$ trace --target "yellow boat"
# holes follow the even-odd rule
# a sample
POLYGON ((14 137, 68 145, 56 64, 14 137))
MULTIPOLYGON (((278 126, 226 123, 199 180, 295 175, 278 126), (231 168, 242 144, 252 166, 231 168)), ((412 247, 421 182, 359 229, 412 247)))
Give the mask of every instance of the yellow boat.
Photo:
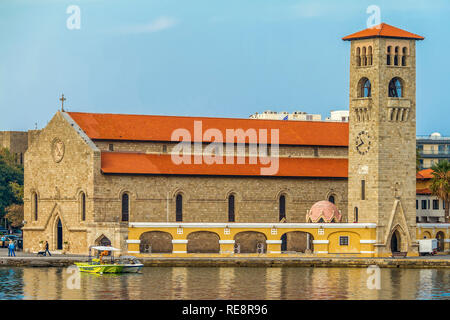
POLYGON ((81 272, 94 273, 104 274, 105 273, 122 273, 123 267, 124 266, 112 264, 105 264, 103 265, 99 264, 97 265, 92 263, 88 263, 76 262, 75 264, 81 272))
POLYGON ((75 262, 75 264, 78 268, 80 272, 95 273, 99 274, 110 273, 122 273, 124 268, 124 264, 115 263, 114 258, 113 251, 119 251, 119 249, 113 247, 107 246, 91 246, 89 249, 89 257, 88 262, 75 262), (103 257, 105 252, 108 252, 110 257, 110 262, 104 262, 103 257), (97 252, 97 256, 100 256, 100 258, 91 258, 91 249, 96 250, 97 252))

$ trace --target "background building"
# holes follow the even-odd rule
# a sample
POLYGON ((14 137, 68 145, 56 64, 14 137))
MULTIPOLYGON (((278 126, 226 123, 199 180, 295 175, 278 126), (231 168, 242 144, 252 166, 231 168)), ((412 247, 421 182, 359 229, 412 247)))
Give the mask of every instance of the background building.
POLYGON ((285 111, 279 112, 268 110, 261 113, 255 113, 250 116, 251 119, 272 120, 286 120, 309 121, 321 121, 321 114, 309 114, 305 112, 298 111, 292 112, 294 113, 289 113, 285 111))
MULTIPOLYGON (((286 120, 309 121, 322 121, 322 116, 319 114, 309 114, 305 112, 300 111, 296 111, 292 113, 289 113, 285 111, 279 112, 268 110, 261 113, 256 112, 249 117, 252 119, 281 120, 286 120)), ((325 119, 325 121, 344 122, 349 122, 349 110, 338 110, 336 111, 331 111, 330 116, 325 119)))
POLYGON ((417 148, 419 149, 421 157, 420 163, 422 169, 426 169, 430 168, 441 161, 446 160, 450 161, 450 137, 446 137, 437 132, 427 136, 417 136, 417 148))
POLYGON ((433 177, 431 169, 426 169, 417 173, 417 180, 416 184, 417 188, 416 193, 417 194, 416 205, 417 222, 422 223, 436 223, 445 222, 445 202, 433 195, 430 189, 431 181, 433 177))
POLYGON ((18 164, 23 165, 24 161, 24 154, 30 144, 39 134, 40 130, 30 130, 28 131, 0 131, 0 148, 5 148, 9 150, 15 157, 18 164))
POLYGON ((330 116, 326 118, 326 121, 346 122, 350 121, 349 120, 349 110, 335 110, 337 111, 332 111, 330 112, 330 116))

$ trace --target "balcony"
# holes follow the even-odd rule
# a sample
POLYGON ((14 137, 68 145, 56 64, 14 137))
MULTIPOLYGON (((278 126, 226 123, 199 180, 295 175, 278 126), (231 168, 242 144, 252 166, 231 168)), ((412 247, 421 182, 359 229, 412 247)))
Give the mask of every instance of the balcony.
POLYGON ((372 105, 372 98, 354 98, 356 99, 352 99, 354 109, 355 108, 365 108, 367 109, 371 107, 372 105))
POLYGON ((436 156, 450 156, 450 150, 442 151, 425 150, 421 150, 420 153, 425 156, 431 155, 436 156))
POLYGON ((390 108, 409 108, 411 107, 411 103, 409 99, 397 98, 389 98, 387 101, 387 107, 390 108))
POLYGON ((440 136, 441 135, 436 136, 430 135, 417 135, 417 137, 416 138, 418 143, 425 144, 437 144, 441 143, 445 144, 446 143, 450 143, 450 137, 440 136))

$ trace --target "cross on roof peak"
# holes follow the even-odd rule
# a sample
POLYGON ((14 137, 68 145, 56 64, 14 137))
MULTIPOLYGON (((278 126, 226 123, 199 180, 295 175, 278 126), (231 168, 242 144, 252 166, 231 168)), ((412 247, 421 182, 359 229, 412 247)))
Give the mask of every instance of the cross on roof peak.
POLYGON ((61 111, 64 112, 64 101, 68 100, 64 97, 64 94, 62 94, 60 99, 59 99, 61 102, 61 111))

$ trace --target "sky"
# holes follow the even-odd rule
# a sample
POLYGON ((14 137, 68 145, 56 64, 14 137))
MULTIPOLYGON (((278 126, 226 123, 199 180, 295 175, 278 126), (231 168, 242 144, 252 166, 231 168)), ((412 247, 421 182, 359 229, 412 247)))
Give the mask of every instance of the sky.
POLYGON ((449 116, 450 46, 447 35, 450 28, 450 1, 442 0, 225 0, 0 0, 0 130, 25 130, 44 127, 60 107, 59 97, 63 92, 67 99, 65 106, 68 111, 193 116, 233 117, 246 118, 251 114, 266 110, 294 112, 300 111, 327 116, 331 110, 349 109, 349 59, 350 43, 340 40, 344 36, 366 28, 369 15, 366 10, 371 4, 380 7, 381 21, 426 37, 417 44, 417 133, 425 135, 434 132, 450 135, 449 116), (79 29, 74 15, 73 6, 79 8, 79 29))

